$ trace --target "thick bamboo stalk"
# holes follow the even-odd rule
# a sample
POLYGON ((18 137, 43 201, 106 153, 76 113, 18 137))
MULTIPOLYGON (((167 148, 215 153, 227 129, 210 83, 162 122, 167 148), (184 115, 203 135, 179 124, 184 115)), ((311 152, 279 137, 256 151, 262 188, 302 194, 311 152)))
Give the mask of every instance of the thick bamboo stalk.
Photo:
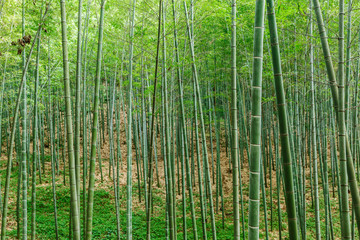
POLYGON ((249 196, 248 233, 248 240, 259 239, 259 217, 260 185, 260 168, 261 146, 261 110, 262 88, 262 77, 263 55, 264 15, 265 7, 265 0, 257 0, 255 10, 254 40, 253 59, 253 75, 251 93, 252 91, 251 100, 251 122, 250 145, 250 153, 249 166, 250 170, 249 191, 249 196))
POLYGON ((338 117, 339 132, 338 134, 339 138, 340 162, 340 181, 341 185, 340 188, 342 201, 341 210, 341 233, 342 239, 350 239, 350 224, 348 196, 348 178, 346 169, 347 165, 346 158, 346 135, 345 112, 346 112, 345 107, 344 72, 344 14, 344 0, 340 0, 339 3, 339 55, 338 78, 338 90, 339 96, 338 113, 337 111, 338 117))
POLYGON ((237 118, 237 95, 236 64, 236 0, 232 0, 232 26, 231 49, 231 57, 232 55, 231 64, 231 98, 231 122, 232 132, 231 145, 232 155, 231 153, 232 161, 233 189, 233 211, 234 233, 234 239, 240 239, 240 230, 239 193, 239 176, 238 145, 238 132, 237 125, 238 127, 237 118))
POLYGON ((297 239, 298 237, 297 220, 295 200, 295 194, 293 182, 292 159, 291 150, 289 140, 289 135, 285 94, 283 84, 279 43, 278 40, 277 27, 273 0, 267 0, 267 11, 269 26, 271 46, 271 49, 275 87, 278 111, 282 156, 282 164, 285 182, 285 188, 286 208, 288 216, 289 236, 293 239, 297 239))

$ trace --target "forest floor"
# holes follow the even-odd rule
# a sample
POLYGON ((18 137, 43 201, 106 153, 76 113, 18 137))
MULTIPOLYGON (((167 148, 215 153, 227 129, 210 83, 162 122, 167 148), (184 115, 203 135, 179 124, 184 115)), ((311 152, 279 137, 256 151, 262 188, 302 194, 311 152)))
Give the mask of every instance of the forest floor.
MULTIPOLYGON (((96 163, 96 175, 94 203, 93 232, 94 239, 116 239, 116 216, 114 190, 114 183, 109 174, 109 163, 110 149, 108 132, 106 130, 105 140, 101 145, 102 175, 99 166, 99 162, 96 163)), ((49 144, 45 144, 45 168, 42 173, 41 180, 37 175, 36 204, 36 229, 37 239, 55 239, 55 228, 53 196, 51 176, 51 161, 49 144)), ((222 209, 221 198, 217 194, 215 185, 212 181, 217 232, 217 239, 233 239, 232 210, 232 175, 229 166, 229 158, 226 152, 225 141, 223 138, 220 144, 221 150, 220 157, 221 161, 222 185, 224 204, 222 209), (221 219, 224 215, 224 225, 221 219)), ((160 138, 157 143, 159 186, 157 180, 156 171, 154 171, 152 229, 152 239, 163 239, 166 234, 165 213, 165 183, 163 159, 161 155, 160 138)), ((56 176, 56 196, 58 231, 59 239, 67 239, 69 235, 69 222, 70 196, 67 160, 65 170, 66 175, 64 183, 64 166, 60 144, 59 166, 56 176)), ((146 218, 143 183, 142 179, 139 190, 135 148, 133 143, 132 167, 133 189, 133 239, 146 239, 146 218)), ((269 239, 280 239, 279 233, 278 206, 276 184, 276 175, 274 171, 270 178, 268 173, 264 179, 267 183, 266 194, 266 210, 269 239)), ((127 172, 126 161, 127 153, 126 149, 125 132, 121 131, 120 140, 122 160, 119 164, 119 184, 121 239, 126 239, 126 176, 127 172)), ((15 158, 13 166, 10 188, 9 207, 7 227, 9 239, 17 239, 17 213, 16 209, 17 199, 19 168, 18 160, 15 158)), ((247 155, 244 150, 244 161, 241 173, 244 218, 240 215, 241 237, 243 233, 242 219, 244 219, 245 229, 244 233, 247 239, 247 228, 249 177, 247 155)), ((309 239, 315 239, 315 230, 314 211, 311 198, 311 188, 306 188, 306 234, 309 239)), ((183 225, 181 185, 181 178, 176 180, 177 195, 176 197, 177 233, 178 239, 183 239, 183 225)), ((335 239, 340 239, 340 224, 337 201, 337 196, 330 193, 332 216, 333 232, 335 239)), ((201 240, 202 232, 197 173, 196 173, 194 191, 198 235, 201 240)), ((281 217, 281 237, 288 240, 286 208, 282 192, 280 197, 281 217)), ((190 212, 190 205, 187 191, 186 194, 187 199, 186 204, 187 214, 186 218, 188 239, 193 239, 193 230, 190 212)), ((260 239, 266 239, 266 227, 263 201, 260 201, 260 239)), ((7 157, 4 148, 0 163, 1 188, 5 185, 7 157)), ((322 189, 319 193, 322 227, 322 236, 325 236, 325 214, 323 210, 325 206, 322 189)), ((29 184, 28 191, 28 232, 30 235, 31 223, 31 175, 28 180, 29 184)), ((212 234, 209 207, 207 203, 207 220, 206 225, 208 238, 212 239, 212 234)), ((210 171, 212 174, 212 159, 210 146, 208 147, 210 171)), ((81 223, 83 227, 83 197, 81 197, 81 223)), ((216 162, 216 143, 214 139, 213 146, 214 158, 216 162)), ((306 182, 310 180, 309 168, 306 170, 306 182)), ((115 142, 115 156, 117 151, 115 142)), ((21 211, 18 216, 21 220, 21 211)), ((305 186, 311 186, 309 182, 305 186)), ((83 188, 80 195, 83 196, 83 188)), ((181 174, 181 165, 179 169, 181 174)))

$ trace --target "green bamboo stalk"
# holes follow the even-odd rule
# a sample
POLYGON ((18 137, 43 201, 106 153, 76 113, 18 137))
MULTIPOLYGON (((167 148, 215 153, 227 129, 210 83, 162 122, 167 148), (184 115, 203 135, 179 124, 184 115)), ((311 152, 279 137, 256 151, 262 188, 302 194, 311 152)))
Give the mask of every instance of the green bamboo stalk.
POLYGON ((183 139, 183 145, 185 156, 186 176, 188 187, 191 212, 191 219, 192 217, 194 239, 197 240, 198 238, 196 220, 194 202, 193 198, 192 179, 190 172, 189 154, 188 143, 185 114, 184 101, 183 102, 184 96, 182 78, 180 69, 180 65, 178 45, 177 30, 176 25, 177 21, 176 14, 175 4, 174 0, 172 0, 173 17, 174 29, 174 40, 175 56, 175 60, 177 65, 176 70, 178 81, 178 86, 180 98, 180 114, 181 122, 183 130, 182 129, 183 139))
POLYGON ((231 153, 232 161, 232 166, 233 188, 233 211, 234 233, 234 239, 240 239, 240 232, 239 199, 239 172, 238 145, 237 112, 237 91, 236 68, 236 0, 232 0, 232 26, 231 49, 231 53, 232 57, 231 62, 231 98, 231 131, 232 139, 231 143, 232 155, 231 153))
POLYGON ((51 87, 50 70, 50 38, 48 38, 48 54, 49 52, 48 61, 48 92, 49 110, 50 114, 49 115, 50 119, 49 120, 50 139, 51 155, 51 167, 52 185, 53 199, 54 209, 55 233, 56 239, 59 239, 58 227, 57 206, 56 188, 55 165, 55 158, 54 160, 55 153, 53 135, 54 134, 52 120, 52 99, 51 101, 52 93, 51 87))
MULTIPOLYGON (((101 71, 101 62, 103 42, 103 37, 104 11, 106 0, 102 0, 100 6, 100 20, 99 25, 98 48, 97 54, 96 75, 95 88, 94 93, 95 91, 93 106, 93 117, 91 142, 90 165, 88 195, 86 229, 86 239, 88 240, 92 239, 92 234, 93 212, 94 196, 95 174, 96 153, 97 147, 97 143, 100 141, 97 141, 98 130, 99 104, 100 91, 101 71)), ((101 162, 98 163, 101 164, 101 162)))
MULTIPOLYGON (((170 239, 176 239, 176 233, 175 202, 175 189, 176 191, 175 184, 175 175, 174 164, 175 160, 173 156, 171 156, 171 152, 175 154, 175 151, 171 151, 170 146, 171 148, 171 137, 170 133, 171 121, 169 118, 169 110, 168 87, 167 82, 168 82, 166 70, 166 45, 165 30, 166 12, 164 9, 164 4, 161 0, 162 19, 163 41, 163 69, 164 73, 163 78, 164 87, 163 85, 164 95, 164 100, 165 130, 165 134, 166 160, 168 161, 167 170, 169 185, 169 209, 170 239)), ((173 141, 175 141, 175 137, 173 137, 173 141)))
MULTIPOLYGON (((311 92, 311 131, 312 129, 311 138, 311 143, 313 167, 313 177, 315 205, 315 223, 316 235, 316 239, 321 239, 320 218, 319 200, 318 183, 317 157, 316 129, 315 112, 315 98, 314 75, 314 61, 312 39, 310 39, 310 70, 311 92)), ((312 22, 312 4, 311 0, 310 1, 309 7, 310 11, 310 19, 309 34, 311 37, 313 33, 312 22)))
POLYGON ((133 0, 132 6, 133 8, 132 13, 132 17, 130 29, 130 34, 129 57, 129 74, 128 78, 129 80, 128 91, 128 95, 127 128, 127 184, 127 232, 126 230, 127 236, 127 240, 131 240, 133 236, 132 235, 133 230, 132 227, 132 96, 133 92, 132 88, 133 74, 133 44, 134 30, 135 12, 136 0, 133 0))
MULTIPOLYGON (((25 74, 23 86, 22 114, 21 118, 22 132, 22 136, 21 159, 21 169, 22 189, 22 221, 23 219, 22 226, 22 239, 25 240, 27 239, 27 140, 26 142, 27 136, 27 85, 26 74, 25 74)), ((22 0, 22 36, 25 36, 25 0, 22 0)), ((25 70, 26 58, 25 48, 22 52, 22 69, 25 70)), ((40 39, 41 32, 40 30, 39 37, 40 39)), ((18 185, 18 186, 20 190, 20 185, 18 185)), ((18 225, 19 227, 19 222, 18 225)))
POLYGON ((253 72, 251 102, 251 122, 250 145, 250 157, 249 161, 250 173, 249 199, 248 232, 248 240, 259 239, 259 217, 260 183, 260 177, 261 137, 261 118, 262 80, 263 50, 264 15, 265 7, 265 0, 257 0, 255 10, 254 40, 253 67, 253 72))
MULTIPOLYGON (((6 55, 4 66, 2 83, 1 83, 0 108, 0 146, 2 146, 3 142, 2 128, 3 116, 4 110, 3 112, 4 100, 4 93, 6 77, 7 67, 8 55, 6 55)), ((2 212, 2 203, 0 200, 0 212, 2 212)), ((0 151, 0 158, 2 154, 2 151, 0 151)), ((11 32, 12 30, 12 25, 11 27, 11 32)), ((1 199, 1 195, 0 193, 0 197, 1 199)))
POLYGON ((180 149, 181 167, 181 171, 182 179, 181 177, 182 185, 182 191, 181 189, 182 195, 182 202, 183 220, 183 238, 186 239, 187 239, 187 233, 186 214, 186 192, 185 171, 185 161, 184 138, 184 134, 182 133, 184 130, 182 127, 182 125, 179 125, 180 131, 179 136, 180 134, 181 139, 179 139, 181 150, 180 149))
MULTIPOLYGON (((339 95, 337 86, 336 82, 335 73, 332 62, 331 57, 330 51, 327 38, 327 33, 325 27, 319 2, 318 0, 313 0, 313 3, 318 25, 319 32, 327 71, 327 73, 330 85, 335 113, 335 117, 338 124, 340 123, 340 117, 338 113, 339 105, 339 95)), ((348 140, 346 129, 342 129, 342 131, 345 135, 345 139, 346 151, 345 150, 346 158, 346 165, 348 181, 353 201, 354 201, 354 209, 358 228, 358 232, 360 232, 360 197, 354 168, 354 164, 352 160, 352 156, 350 144, 348 140)))
MULTIPOLYGON (((78 0, 78 23, 77 28, 78 26, 77 41, 77 49, 76 72, 76 79, 75 110, 75 125, 74 148, 75 164, 76 172, 75 170, 76 176, 77 198, 80 204, 80 127, 81 119, 80 115, 81 109, 81 72, 81 61, 82 57, 81 46, 81 32, 82 10, 82 0, 78 0)), ((80 207, 78 207, 79 213, 78 215, 80 219, 80 207)))
POLYGON ((196 156, 198 172, 198 177, 199 193, 200 201, 201 219, 203 239, 207 239, 207 231, 206 220, 205 199, 204 188, 202 171, 201 166, 201 158, 199 141, 198 118, 197 100, 195 90, 195 82, 193 82, 194 96, 193 95, 194 107, 194 118, 195 132, 196 152, 196 156))
POLYGON ((10 187, 10 182, 12 163, 13 152, 14 146, 15 134, 16 126, 18 121, 20 101, 25 80, 27 71, 31 57, 35 44, 36 40, 38 37, 42 28, 49 6, 48 4, 43 15, 29 52, 24 69, 23 68, 22 76, 17 96, 13 120, 12 121, 12 126, 9 144, 10 145, 8 153, 8 160, 7 164, 6 175, 4 195, 3 210, 2 214, 1 233, 1 240, 5 240, 6 236, 6 228, 8 208, 8 202, 10 187))
POLYGON ((109 115, 110 113, 109 122, 109 133, 110 153, 110 163, 113 169, 113 175, 112 177, 114 190, 115 200, 116 217, 117 225, 117 239, 119 240, 120 238, 120 225, 119 204, 119 199, 118 194, 119 192, 117 188, 117 179, 115 174, 114 151, 113 130, 113 116, 115 101, 115 93, 116 87, 115 89, 116 71, 115 73, 114 80, 111 81, 113 82, 108 85, 111 86, 112 92, 110 95, 110 100, 109 115))
MULTIPOLYGON (((21 202, 22 178, 22 165, 23 167, 22 160, 21 144, 20 135, 20 123, 18 123, 17 126, 18 129, 16 130, 19 132, 18 141, 18 150, 16 153, 18 157, 17 162, 19 164, 18 171, 17 184, 16 203, 16 221, 17 239, 21 239, 21 204, 22 206, 21 202)), ((20 111, 22 111, 21 108, 20 111)))
POLYGON ((83 127, 83 181, 83 235, 86 240, 86 223, 87 207, 86 202, 87 198, 86 189, 87 178, 88 166, 88 137, 87 118, 87 114, 88 114, 86 106, 87 104, 87 88, 86 84, 87 74, 87 59, 88 37, 88 30, 91 0, 88 0, 86 13, 84 30, 83 34, 86 38, 83 38, 84 51, 81 55, 85 57, 83 62, 84 66, 83 79, 83 127))
POLYGON ((264 171, 261 167, 264 161, 263 162, 263 158, 261 158, 260 161, 260 176, 262 199, 262 204, 264 208, 265 229, 266 239, 268 240, 269 238, 268 225, 267 212, 266 195, 264 179, 264 171))
POLYGON ((62 37, 63 59, 63 67, 64 89, 64 94, 66 111, 67 133, 68 154, 69 160, 70 187, 71 193, 71 201, 72 221, 73 227, 74 239, 80 239, 80 227, 79 208, 76 184, 76 172, 75 165, 74 148, 73 123, 71 109, 71 93, 70 89, 69 68, 68 54, 67 37, 67 30, 66 15, 65 0, 60 0, 61 14, 62 37))
POLYGON ((278 131, 278 127, 276 128, 275 129, 275 125, 278 125, 278 123, 276 124, 274 124, 273 129, 274 134, 274 138, 275 142, 274 141, 275 153, 275 158, 276 172, 277 198, 278 218, 278 227, 279 239, 281 240, 282 238, 282 220, 280 196, 281 180, 281 173, 279 147, 278 141, 279 137, 278 131))
POLYGON ((341 214, 341 231, 342 239, 350 239, 350 223, 348 197, 348 178, 346 169, 347 165, 346 158, 346 137, 345 108, 345 101, 344 78, 344 14, 344 0, 340 0, 339 3, 339 55, 338 78, 338 89, 339 94, 338 115, 339 132, 338 134, 339 138, 340 162, 340 175, 341 189, 340 187, 342 201, 341 214))
MULTIPOLYGON (((148 170, 148 174, 149 172, 147 183, 148 181, 148 197, 147 195, 148 202, 148 206, 146 210, 147 232, 147 240, 150 240, 151 236, 151 220, 152 198, 153 166, 152 155, 153 157, 153 150, 156 155, 156 146, 154 151, 154 140, 155 138, 154 133, 155 111, 156 97, 156 93, 158 74, 159 51, 160 45, 161 22, 162 18, 162 0, 159 0, 159 10, 158 25, 157 46, 155 63, 154 84, 154 90, 152 102, 152 106, 150 109, 150 112, 153 111, 151 115, 150 140, 149 161, 148 170)), ((173 208, 169 208, 169 216, 170 236, 174 236, 173 232, 173 228, 170 226, 173 226, 173 208)), ((169 190, 169 203, 173 202, 172 197, 171 190, 169 190)), ((172 186, 172 182, 170 180, 170 176, 168 176, 169 186, 172 186)), ((150 94, 149 96, 149 103, 150 101, 150 94)), ((166 167, 169 168, 169 166, 166 167)), ((149 106, 150 107, 150 103, 149 106)))
MULTIPOLYGON (((148 147, 147 126, 147 118, 146 114, 145 97, 145 87, 146 81, 144 75, 144 57, 142 53, 141 58, 141 119, 142 135, 142 139, 141 143, 143 151, 142 150, 143 171, 144 196, 145 200, 145 209, 147 209, 148 205, 148 201, 147 197, 148 197, 146 181, 147 181, 148 159, 148 147)), ((144 23, 143 22, 142 29, 144 25, 144 23)), ((142 37, 143 39, 143 35, 142 33, 142 37)), ((143 54, 143 50, 142 48, 142 52, 143 54)))
MULTIPOLYGON (((360 59, 358 59, 357 62, 356 66, 355 81, 355 89, 352 106, 353 108, 352 112, 353 116, 352 123, 353 127, 352 132, 353 143, 352 141, 353 152, 356 148, 357 150, 358 142, 356 140, 359 135, 358 128, 357 122, 358 124, 357 111, 357 106, 356 108, 358 101, 358 87, 359 77, 360 63, 360 59)), ((356 162, 356 157, 358 155, 354 153, 353 156, 353 162, 356 162)), ((359 162, 357 162, 357 169, 359 172, 359 162)), ((359 35, 358 42, 359 43, 360 43, 360 34, 359 35)), ((359 44, 358 48, 359 50, 360 48, 360 44, 359 44)), ((358 175, 359 177, 359 173, 358 171, 358 175)))
MULTIPOLYGON (((140 147, 138 143, 140 134, 139 132, 138 121, 139 123, 137 115, 136 117, 135 117, 133 117, 133 124, 134 128, 133 129, 133 141, 135 149, 136 160, 137 178, 138 188, 139 202, 141 202, 141 183, 140 185, 141 179, 141 163, 139 159, 140 154, 140 147)), ((134 99, 134 102, 136 102, 136 99, 134 99)), ((111 125, 111 122, 110 123, 111 125)))
MULTIPOLYGON (((350 86, 350 81, 351 61, 351 32, 352 20, 351 16, 352 6, 352 0, 349 0, 348 2, 347 15, 348 13, 347 24, 347 35, 346 54, 346 58, 345 77, 345 108, 348 109, 350 100, 349 92, 350 86)), ((349 115, 350 117, 349 111, 345 111, 345 124, 348 129, 349 127, 349 115)))
POLYGON ((295 195, 293 182, 292 159, 289 136, 286 102, 282 76, 281 61, 279 45, 278 40, 277 27, 273 0, 267 0, 268 20, 270 33, 271 49, 273 68, 275 87, 277 102, 279 119, 280 135, 281 143, 284 179, 285 179, 285 190, 286 206, 288 217, 289 232, 289 236, 291 236, 291 239, 298 239, 297 218, 295 204, 295 195))
POLYGON ((32 200, 31 198, 32 204, 31 233, 31 240, 35 240, 36 234, 36 168, 37 153, 38 131, 38 99, 39 77, 39 71, 40 45, 40 41, 41 31, 37 40, 37 46, 36 67, 36 74, 35 81, 34 86, 35 84, 34 90, 35 88, 34 99, 34 108, 33 129, 33 155, 32 188, 32 200))
POLYGON ((214 240, 217 239, 216 234, 216 230, 215 219, 213 199, 212 192, 212 188, 208 158, 205 129, 204 116, 203 112, 201 95, 200 90, 197 70, 196 66, 194 46, 193 36, 191 32, 187 10, 186 3, 184 0, 184 7, 187 25, 187 34, 189 39, 190 45, 190 49, 192 64, 192 70, 194 81, 195 92, 195 96, 198 101, 200 117, 201 129, 201 134, 203 146, 203 157, 204 161, 205 175, 206 185, 208 189, 209 202, 211 219, 212 235, 214 240))

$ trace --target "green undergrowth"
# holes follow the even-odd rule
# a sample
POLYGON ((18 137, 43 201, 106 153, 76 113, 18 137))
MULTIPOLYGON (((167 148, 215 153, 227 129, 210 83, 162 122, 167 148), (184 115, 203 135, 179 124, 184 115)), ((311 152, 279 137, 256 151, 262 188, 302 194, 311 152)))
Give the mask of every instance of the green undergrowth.
MULTIPOLYGON (((94 203, 93 230, 93 239, 116 239, 117 230, 114 191, 112 181, 99 184, 101 187, 95 190, 94 203)), ((51 183, 51 173, 46 171, 46 175, 42 174, 42 184, 40 184, 39 176, 37 176, 36 200, 36 239, 56 239, 55 226, 53 193, 51 183)), ((63 184, 62 167, 60 167, 59 175, 56 176, 57 181, 56 190, 57 218, 59 239, 69 239, 70 202, 70 191, 68 183, 68 176, 66 176, 67 185, 63 184)), ((165 196, 162 190, 154 188, 153 195, 154 206, 151 223, 152 239, 165 239, 166 233, 166 220, 165 213, 166 207, 165 200, 165 196)), ((146 216, 143 191, 141 196, 142 200, 139 204, 139 194, 137 180, 133 185, 133 201, 138 203, 133 205, 133 239, 146 239, 146 216)), ((7 233, 8 239, 16 239, 17 234, 16 219, 16 202, 17 182, 19 171, 18 165, 15 160, 12 172, 10 188, 10 196, 8 218, 11 226, 7 233)), ((231 239, 233 233, 231 221, 232 215, 227 216, 225 220, 224 229, 222 228, 221 211, 217 215, 217 235, 219 239, 231 239)), ((126 186, 120 186, 120 213, 121 239, 126 239, 126 186)), ((182 205, 181 200, 177 200, 177 235, 179 239, 183 239, 183 226, 182 205)), ((31 177, 29 177, 28 196, 28 233, 30 238, 31 226, 31 213, 32 209, 31 200, 31 177)), ((195 202, 198 234, 201 240, 202 234, 200 212, 200 207, 198 195, 195 195, 195 202)), ((192 223, 190 213, 190 204, 187 200, 187 233, 188 239, 193 239, 193 234, 192 223)), ((6 161, 2 161, 0 173, 2 189, 5 184, 5 178, 6 172, 5 165, 6 161)), ((207 235, 211 238, 211 226, 210 217, 207 218, 207 235)), ((83 199, 81 199, 81 226, 83 232, 83 199)), ((20 214, 20 225, 22 228, 22 217, 20 214)), ((50 161, 50 158, 46 156, 45 161, 50 161)), ((106 175, 107 170, 102 169, 106 175)))
MULTIPOLYGON (((117 230, 114 191, 112 181, 100 183, 95 189, 93 225, 93 239, 116 239, 117 230)), ((36 209, 36 233, 37 239, 55 239, 55 226, 53 196, 50 171, 43 176, 41 185, 38 178, 36 209)), ((61 166, 57 177, 56 192, 59 239, 69 239, 70 190, 68 185, 63 185, 63 172, 61 166)), ((154 205, 151 224, 152 239, 165 239, 166 234, 166 218, 165 213, 166 209, 165 196, 162 185, 160 189, 154 187, 153 198, 154 205)), ((143 190, 141 194, 142 201, 139 202, 138 184, 136 180, 133 184, 133 239, 146 239, 146 218, 144 197, 143 190)), ((221 201, 219 197, 219 207, 215 214, 218 239, 233 239, 232 210, 232 195, 224 198, 224 225, 222 219, 221 201)), ((276 185, 272 192, 266 188, 267 199, 266 197, 269 237, 271 239, 279 239, 279 225, 276 198, 277 200, 276 185), (270 194, 272 194, 273 207, 272 218, 272 232, 271 227, 270 194)), ((11 226, 7 233, 9 239, 16 239, 17 234, 16 223, 16 202, 17 182, 19 171, 16 161, 13 168, 10 189, 10 196, 8 218, 8 222, 11 226)), ((120 186, 120 213, 121 239, 126 239, 126 186, 120 186)), ((306 223, 307 227, 306 234, 309 238, 315 237, 314 211, 311 200, 307 200, 306 206, 307 216, 306 223)), ((332 218, 334 238, 340 237, 340 222, 337 201, 331 196, 332 218)), ((178 239, 183 239, 183 217, 181 195, 178 195, 176 208, 177 234, 178 239)), ((198 236, 202 240, 202 230, 200 208, 199 195, 195 190, 194 196, 198 236)), ((281 215, 282 239, 288 239, 287 228, 287 220, 285 204, 282 196, 281 203, 281 215)), ((193 239, 193 230, 190 212, 191 212, 189 198, 186 202, 186 213, 187 239, 193 239)), ((325 206, 322 190, 319 194, 320 211, 322 237, 326 235, 324 210, 325 206)), ((245 238, 247 238, 247 211, 248 203, 245 199, 248 193, 248 184, 243 182, 245 238)), ((260 200, 260 239, 266 239, 263 202, 260 200)), ((30 237, 31 225, 31 176, 28 188, 28 233, 30 237)), ((209 207, 207 202, 207 217, 206 226, 208 239, 212 239, 211 221, 209 207)), ((5 182, 6 171, 5 166, 6 162, 2 161, 0 170, 2 193, 5 182)), ((81 197, 81 226, 83 232, 83 201, 81 197)), ((241 237, 243 233, 241 216, 240 212, 241 237)), ((214 205, 216 206, 216 195, 214 191, 214 205)), ((109 174, 107 170, 103 169, 104 174, 109 174)), ((51 161, 46 156, 45 161, 51 161)), ((68 184, 68 175, 66 180, 68 184)))

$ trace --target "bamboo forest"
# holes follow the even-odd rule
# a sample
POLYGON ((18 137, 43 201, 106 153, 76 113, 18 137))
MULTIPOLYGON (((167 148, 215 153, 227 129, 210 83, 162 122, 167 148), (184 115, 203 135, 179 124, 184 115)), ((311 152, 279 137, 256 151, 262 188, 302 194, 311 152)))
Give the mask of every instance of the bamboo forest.
POLYGON ((90 240, 95 239, 195 239, 250 239, 317 239, 360 239, 360 93, 360 2, 352 0, 54 0, 0 0, 0 239, 90 240))

